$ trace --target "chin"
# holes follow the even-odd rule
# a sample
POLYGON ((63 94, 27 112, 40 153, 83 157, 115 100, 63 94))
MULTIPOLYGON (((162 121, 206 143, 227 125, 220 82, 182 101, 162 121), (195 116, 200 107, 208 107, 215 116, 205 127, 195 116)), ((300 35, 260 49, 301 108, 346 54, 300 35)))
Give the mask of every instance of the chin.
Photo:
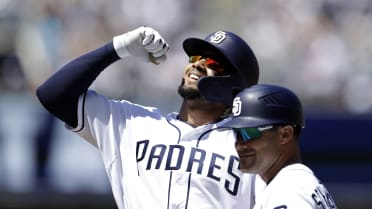
POLYGON ((245 173, 256 173, 257 170, 254 162, 251 158, 246 159, 248 158, 241 157, 243 158, 240 158, 240 167, 239 165, 240 171, 241 171, 245 173))
POLYGON ((202 98, 198 89, 196 88, 187 87, 183 84, 185 83, 183 81, 180 86, 178 88, 178 92, 181 97, 185 99, 190 99, 190 100, 194 99, 198 99, 202 98))

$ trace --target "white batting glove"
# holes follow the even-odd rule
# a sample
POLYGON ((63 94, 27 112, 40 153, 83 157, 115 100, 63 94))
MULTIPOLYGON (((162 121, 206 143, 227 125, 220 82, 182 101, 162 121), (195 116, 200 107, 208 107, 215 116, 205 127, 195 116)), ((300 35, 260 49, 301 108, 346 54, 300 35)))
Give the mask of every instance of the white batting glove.
POLYGON ((165 41, 163 37, 155 30, 149 27, 142 26, 134 30, 128 32, 124 34, 113 37, 113 44, 116 51, 119 57, 124 58, 130 56, 135 56, 140 58, 147 62, 153 62, 154 64, 158 64, 166 60, 166 54, 169 49, 169 45, 165 41))

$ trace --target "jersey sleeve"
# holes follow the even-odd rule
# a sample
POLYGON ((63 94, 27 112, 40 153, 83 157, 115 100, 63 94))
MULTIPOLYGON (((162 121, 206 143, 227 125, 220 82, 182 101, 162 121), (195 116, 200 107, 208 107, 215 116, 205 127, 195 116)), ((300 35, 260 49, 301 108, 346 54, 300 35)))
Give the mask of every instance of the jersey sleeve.
POLYGON ((77 112, 77 124, 76 128, 68 127, 67 123, 66 125, 71 131, 75 132, 91 144, 98 148, 98 142, 94 135, 90 126, 91 117, 103 117, 98 115, 97 116, 93 116, 94 110, 101 110, 96 113, 104 115, 104 112, 108 113, 108 101, 102 96, 91 90, 88 90, 86 93, 82 94, 79 98, 77 112), (92 103, 96 105, 92 105, 92 103))
POLYGON ((88 90, 85 95, 81 96, 78 103, 78 126, 72 131, 74 131, 88 142, 98 148, 98 149, 102 154, 105 164, 108 165, 118 158, 120 158, 123 147, 132 147, 135 145, 139 135, 144 134, 144 125, 145 123, 150 126, 163 118, 161 112, 156 108, 142 106, 125 100, 113 100, 99 94, 92 90, 88 90))
POLYGON ((99 149, 103 149, 104 143, 108 143, 108 140, 119 140, 121 135, 119 130, 123 130, 126 124, 125 108, 130 108, 130 103, 128 102, 107 99, 105 96, 98 94, 92 90, 88 90, 86 93, 80 96, 78 104, 77 119, 78 117, 78 124, 75 128, 67 127, 75 132, 80 136, 99 149))

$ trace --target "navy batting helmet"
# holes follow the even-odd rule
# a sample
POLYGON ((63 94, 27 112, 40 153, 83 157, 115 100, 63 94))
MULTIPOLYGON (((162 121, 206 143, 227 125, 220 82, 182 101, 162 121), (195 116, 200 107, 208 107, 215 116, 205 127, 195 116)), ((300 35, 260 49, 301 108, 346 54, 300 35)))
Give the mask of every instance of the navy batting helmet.
POLYGON ((258 62, 255 55, 252 50, 245 41, 235 34, 227 31, 218 31, 208 35, 204 40, 196 38, 188 38, 183 43, 184 51, 190 56, 200 56, 213 58, 219 61, 231 74, 224 76, 204 77, 199 81, 198 86, 201 95, 208 100, 216 102, 221 102, 231 106, 235 94, 241 90, 252 85, 257 84, 259 76, 259 69, 258 62))
POLYGON ((259 84, 245 89, 236 95, 233 102, 233 119, 224 124, 224 127, 234 128, 253 127, 276 124, 283 124, 298 125, 302 127, 305 125, 303 113, 302 105, 298 97, 293 92, 286 88, 280 86, 265 84, 259 84))

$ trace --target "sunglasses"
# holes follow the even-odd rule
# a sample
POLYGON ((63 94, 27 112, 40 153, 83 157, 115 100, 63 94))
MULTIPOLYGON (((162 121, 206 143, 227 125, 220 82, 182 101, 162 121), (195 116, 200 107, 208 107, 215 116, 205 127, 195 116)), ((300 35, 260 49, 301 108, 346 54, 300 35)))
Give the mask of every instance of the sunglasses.
POLYGON ((239 128, 233 128, 233 130, 242 136, 244 142, 248 141, 249 140, 254 138, 258 138, 262 136, 263 131, 268 130, 274 128, 273 124, 268 126, 257 127, 239 128))
POLYGON ((190 56, 189 59, 189 63, 194 63, 200 60, 204 59, 207 66, 209 68, 217 72, 218 73, 223 73, 224 69, 223 65, 219 63, 219 62, 214 59, 206 57, 200 56, 190 56))

